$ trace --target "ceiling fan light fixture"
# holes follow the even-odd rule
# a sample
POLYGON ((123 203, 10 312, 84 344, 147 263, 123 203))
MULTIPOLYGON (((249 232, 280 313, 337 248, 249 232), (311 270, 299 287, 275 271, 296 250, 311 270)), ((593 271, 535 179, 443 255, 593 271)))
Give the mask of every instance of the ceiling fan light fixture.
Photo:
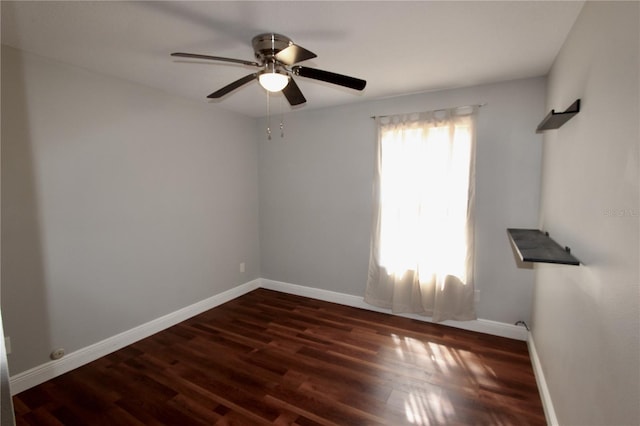
POLYGON ((287 85, 289 81, 289 78, 286 74, 278 72, 266 72, 259 75, 259 81, 261 86, 268 91, 273 92, 278 92, 284 89, 287 85))
POLYGON ((274 69, 273 71, 265 71, 259 75, 258 79, 261 86, 268 91, 273 92, 278 92, 284 89, 287 85, 289 81, 289 76, 285 73, 274 69))

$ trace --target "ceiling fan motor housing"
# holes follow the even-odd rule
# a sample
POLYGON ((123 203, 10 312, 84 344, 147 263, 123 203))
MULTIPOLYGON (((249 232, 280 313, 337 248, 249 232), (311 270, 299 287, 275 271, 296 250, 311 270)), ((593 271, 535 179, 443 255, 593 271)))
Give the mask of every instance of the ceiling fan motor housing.
POLYGON ((274 33, 265 33, 255 36, 252 40, 252 45, 255 53, 255 57, 262 63, 271 62, 277 53, 293 44, 293 42, 287 37, 283 35, 274 33))

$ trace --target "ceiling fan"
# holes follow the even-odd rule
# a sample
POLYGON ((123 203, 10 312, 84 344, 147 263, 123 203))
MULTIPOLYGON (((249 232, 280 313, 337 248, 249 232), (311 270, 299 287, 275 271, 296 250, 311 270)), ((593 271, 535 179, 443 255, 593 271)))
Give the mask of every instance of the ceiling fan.
POLYGON ((289 38, 280 34, 266 33, 255 36, 252 40, 252 44, 257 62, 230 58, 180 52, 172 53, 170 56, 227 62, 259 68, 257 72, 249 74, 208 95, 207 98, 217 99, 257 79, 261 86, 270 92, 277 92, 281 91, 291 106, 303 104, 307 101, 293 78, 294 75, 322 81, 361 91, 366 87, 366 81, 361 79, 318 69, 296 65, 300 62, 317 57, 317 55, 302 47, 293 43, 289 38))

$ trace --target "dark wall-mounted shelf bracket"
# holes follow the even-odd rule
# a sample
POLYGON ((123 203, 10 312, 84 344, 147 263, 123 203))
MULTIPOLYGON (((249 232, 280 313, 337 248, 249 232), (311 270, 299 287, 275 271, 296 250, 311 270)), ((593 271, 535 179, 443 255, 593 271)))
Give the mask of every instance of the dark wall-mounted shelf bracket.
POLYGON ((580 99, 577 99, 572 105, 563 112, 556 112, 553 110, 546 116, 538 126, 536 132, 539 133, 546 130, 556 129, 560 127, 579 112, 580 112, 580 99))
POLYGON ((568 247, 563 248, 550 237, 548 233, 544 233, 536 229, 517 229, 509 228, 507 230, 511 240, 520 258, 524 262, 552 263, 557 264, 580 265, 580 261, 571 254, 568 247))

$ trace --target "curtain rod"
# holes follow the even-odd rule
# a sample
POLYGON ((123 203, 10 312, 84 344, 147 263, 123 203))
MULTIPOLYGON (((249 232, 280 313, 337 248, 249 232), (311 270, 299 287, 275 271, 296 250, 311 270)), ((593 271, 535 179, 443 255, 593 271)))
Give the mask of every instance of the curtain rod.
MULTIPOLYGON (((439 109, 430 111, 428 112, 434 112, 445 111, 448 109, 455 109, 469 107, 476 107, 480 108, 485 106, 487 105, 486 101, 485 103, 477 104, 466 105, 458 106, 450 108, 439 109)), ((377 116, 372 116, 370 117, 371 119, 384 118, 392 116, 392 115, 379 115, 377 116)), ((401 115, 421 114, 417 112, 412 112, 414 113, 396 114, 393 115, 401 115)))

